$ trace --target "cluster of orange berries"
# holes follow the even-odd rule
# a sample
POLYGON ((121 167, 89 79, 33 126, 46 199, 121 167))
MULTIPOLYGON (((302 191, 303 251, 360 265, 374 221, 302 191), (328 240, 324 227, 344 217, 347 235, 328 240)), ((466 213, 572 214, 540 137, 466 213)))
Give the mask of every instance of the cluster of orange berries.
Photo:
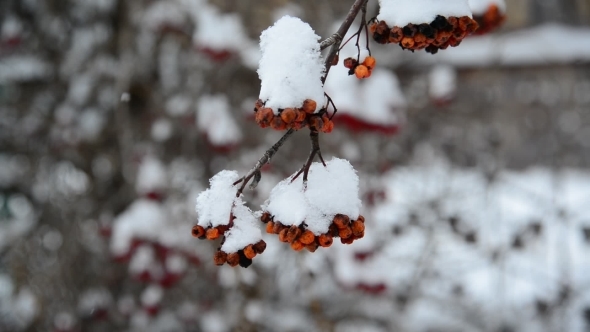
POLYGON ((455 47, 459 45, 464 38, 478 28, 478 22, 467 16, 446 18, 439 15, 430 24, 426 23, 417 25, 411 23, 403 27, 399 27, 395 26, 390 28, 385 21, 373 22, 370 27, 374 40, 381 44, 393 43, 398 44, 404 49, 415 50, 420 50, 424 49, 429 53, 435 54, 440 49, 445 49, 449 46, 455 47))
MULTIPOLYGON (((220 266, 226 263, 233 267, 239 265, 246 268, 252 264, 252 260, 257 254, 261 254, 265 251, 266 247, 265 241, 261 240, 256 243, 248 245, 244 248, 232 253, 226 253, 219 248, 214 254, 213 258, 216 265, 220 266)), ((226 225, 222 225, 215 227, 204 228, 203 226, 197 225, 192 228, 192 236, 201 239, 215 240, 219 238, 233 226, 233 221, 226 225)), ((222 245, 226 238, 223 238, 221 245, 222 245)))
POLYGON ((335 237, 340 237, 341 243, 346 244, 351 244, 355 240, 364 237, 365 225, 363 216, 359 216, 357 220, 351 220, 348 216, 340 214, 335 215, 331 224, 327 232, 318 236, 302 225, 300 226, 293 225, 289 226, 284 225, 273 217, 269 212, 264 212, 261 217, 261 221, 266 224, 266 232, 270 234, 277 234, 281 242, 289 243, 292 249, 296 251, 300 251, 306 249, 311 252, 315 252, 318 247, 330 247, 335 237))
POLYGON ((280 130, 293 129, 298 130, 305 127, 309 127, 314 130, 326 133, 332 132, 334 125, 333 121, 329 118, 326 111, 315 112, 317 105, 316 101, 307 98, 303 103, 301 107, 295 108, 289 108, 279 109, 279 115, 275 115, 272 109, 265 106, 263 101, 259 99, 255 104, 254 112, 256 112, 255 119, 258 125, 262 128, 270 127, 276 130, 280 130))
POLYGON ((494 30, 500 26, 504 21, 506 17, 504 15, 496 4, 491 4, 488 8, 486 12, 482 15, 474 15, 474 20, 478 23, 479 27, 474 33, 476 35, 482 35, 494 30))
POLYGON ((344 65, 349 71, 348 75, 355 75, 358 79, 362 79, 367 78, 371 76, 372 71, 376 64, 375 58, 371 56, 367 56, 361 64, 355 59, 351 57, 344 59, 344 65))

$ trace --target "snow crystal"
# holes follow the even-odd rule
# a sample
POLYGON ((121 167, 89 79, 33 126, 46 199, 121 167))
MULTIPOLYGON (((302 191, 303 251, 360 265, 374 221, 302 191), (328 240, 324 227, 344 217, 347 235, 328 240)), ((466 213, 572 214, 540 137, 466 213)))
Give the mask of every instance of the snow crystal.
POLYGON ((236 219, 234 220, 233 225, 225 235, 225 241, 221 248, 221 250, 227 253, 233 253, 244 248, 249 245, 257 243, 262 239, 262 235, 258 225, 258 221, 254 216, 251 210, 243 205, 242 201, 238 200, 232 212, 236 219))
POLYGON ((452 66, 446 65, 436 65, 431 71, 429 75, 429 94, 431 98, 445 100, 453 97, 455 93, 457 76, 456 72, 452 66))
POLYGON ((298 225, 304 222, 311 231, 318 235, 326 232, 335 214, 343 214, 355 219, 359 216, 361 202, 358 195, 359 189, 359 180, 355 170, 349 162, 342 159, 334 158, 326 163, 326 168, 320 163, 313 163, 310 168, 307 185, 303 185, 303 175, 299 176, 295 181, 291 182, 291 177, 280 182, 271 192, 269 198, 262 209, 274 215, 275 219, 286 225, 298 225))
POLYGON ((167 186, 167 173, 165 167, 160 160, 154 157, 149 156, 145 157, 140 166, 138 171, 136 183, 136 190, 140 195, 149 193, 150 192, 164 190, 167 186))
POLYGON ((454 16, 459 17, 466 16, 471 17, 471 11, 469 6, 467 0, 447 0, 443 1, 437 0, 414 0, 410 1, 404 0, 379 0, 380 8, 380 12, 377 18, 386 22, 390 27, 393 26, 403 27, 410 23, 417 24, 430 23, 439 15, 446 17, 454 16))
POLYGON ((305 99, 311 99, 317 102, 316 112, 323 106, 324 94, 321 79, 324 69, 318 42, 320 38, 308 24, 295 17, 284 16, 271 27, 261 33, 260 44, 262 55, 258 72, 261 83, 260 99, 266 102, 266 106, 272 108, 276 115, 279 108, 300 107, 305 99))
POLYGON ((479 15, 483 15, 488 9, 491 5, 496 5, 500 11, 501 12, 505 12, 506 10, 506 4, 504 0, 468 0, 469 6, 474 14, 479 15))
POLYGON ((199 194, 197 198, 196 209, 198 216, 198 224, 204 227, 215 227, 221 225, 228 225, 232 209, 238 200, 236 196, 237 188, 232 184, 240 178, 237 172, 224 170, 220 172, 210 179, 210 188, 199 194))

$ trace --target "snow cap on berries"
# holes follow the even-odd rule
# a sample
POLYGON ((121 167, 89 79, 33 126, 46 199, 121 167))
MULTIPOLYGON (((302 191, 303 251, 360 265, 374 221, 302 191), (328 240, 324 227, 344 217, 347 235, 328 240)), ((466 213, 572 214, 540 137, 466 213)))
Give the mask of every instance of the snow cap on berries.
POLYGON ((467 0, 447 0, 443 1, 437 0, 379 0, 380 8, 380 12, 377 18, 381 21, 385 21, 391 27, 396 26, 403 27, 410 23, 415 24, 430 23, 439 15, 446 17, 458 17, 467 16, 471 18, 471 10, 467 0))
POLYGON ((343 159, 334 158, 326 163, 326 168, 320 163, 313 163, 309 171, 307 185, 304 185, 302 174, 292 182, 292 176, 282 181, 271 191, 270 196, 263 209, 271 214, 284 225, 299 225, 304 221, 308 229, 316 235, 326 233, 335 215, 340 214, 346 215, 352 218, 358 218, 360 212, 361 202, 359 198, 359 179, 353 167, 348 161, 343 159))
POLYGON ((210 188, 202 192, 197 198, 196 211, 198 215, 198 225, 205 227, 216 227, 220 225, 228 225, 231 212, 237 201, 236 193, 237 189, 233 184, 239 179, 239 174, 235 171, 222 170, 210 179, 210 188))
POLYGON ((321 108, 324 94, 321 78, 324 72, 324 67, 320 51, 319 37, 309 25, 298 18, 288 16, 284 16, 276 22, 273 26, 262 32, 260 39, 260 46, 262 54, 259 66, 258 72, 261 83, 260 99, 265 102, 265 106, 272 109, 276 115, 279 108, 286 108, 301 107, 304 100, 309 99, 316 101, 316 112, 321 108))
POLYGON ((257 219, 249 208, 245 206, 243 202, 239 198, 239 202, 234 207, 232 211, 234 217, 233 226, 225 235, 225 241, 221 248, 222 251, 228 253, 233 253, 243 249, 251 244, 255 244, 262 240, 262 236, 257 219))

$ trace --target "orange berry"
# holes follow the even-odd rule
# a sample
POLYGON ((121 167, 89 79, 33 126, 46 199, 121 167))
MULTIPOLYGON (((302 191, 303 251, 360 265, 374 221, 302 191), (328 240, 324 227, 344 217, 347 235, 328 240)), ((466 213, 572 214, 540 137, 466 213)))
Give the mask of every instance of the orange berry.
POLYGON ((363 62, 362 64, 366 66, 369 70, 371 70, 375 67, 376 63, 376 59, 375 58, 371 56, 367 56, 363 62))
POLYGON ((301 234, 301 231, 298 226, 292 225, 292 226, 288 228, 287 235, 287 242, 291 243, 297 239, 301 234))
POLYGON ((272 234, 274 233, 274 223, 273 221, 269 221, 266 225, 266 231, 267 233, 272 234))
POLYGON ((360 65, 355 68, 355 76, 360 79, 367 78, 370 76, 369 70, 366 66, 362 65, 360 65))
POLYGON ((306 99, 303 103, 302 107, 303 111, 309 114, 315 113, 315 112, 317 105, 316 101, 310 99, 306 99))
POLYGON ((304 111, 300 109, 298 109, 297 116, 295 121, 300 122, 304 121, 307 115, 308 114, 304 111))
POLYGON ((272 121, 274 117, 273 109, 269 108, 261 108, 260 110, 256 112, 255 121, 256 119, 257 124, 264 128, 268 127, 272 121))
POLYGON ((220 234, 218 229, 216 228, 209 228, 206 232, 206 238, 209 240, 214 240, 218 238, 219 238, 220 234))
POLYGON ((348 216, 341 214, 336 214, 333 219, 333 223, 335 224, 338 229, 343 229, 349 226, 350 220, 348 216))
POLYGON ((253 245, 253 247, 254 251, 258 254, 262 254, 265 250, 266 248, 266 244, 264 240, 260 240, 260 241, 253 245))
POLYGON ((330 133, 333 131, 334 127, 334 122, 329 119, 324 119, 322 130, 322 132, 326 133, 330 133))
POLYGON ((308 230, 305 230, 301 235, 299 238, 299 241, 303 243, 304 245, 308 245, 314 242, 315 240, 315 236, 312 231, 308 230))
POLYGON ((388 39, 389 43, 393 43, 396 44, 400 42, 403 38, 404 37, 403 30, 399 27, 393 27, 390 31, 389 37, 388 39))
POLYGON ((301 251, 304 247, 304 246, 300 241, 296 240, 291 243, 291 248, 296 251, 301 251))
POLYGON ((232 267, 234 267, 238 265, 240 261, 240 257, 238 253, 236 252, 227 255, 227 263, 232 267))
POLYGON ((273 233, 275 234, 279 234, 280 232, 284 227, 280 222, 275 222, 273 226, 273 233))
POLYGON ((287 238, 288 228, 283 228, 279 233, 279 241, 284 242, 289 242, 287 238))
POLYGON ((409 37, 404 37, 401 42, 401 46, 407 49, 409 49, 413 48, 415 42, 414 42, 413 38, 409 37))
POLYGON ((353 235, 356 237, 360 236, 359 235, 364 233, 365 227, 364 223, 357 219, 353 222, 351 227, 352 229, 353 235))
POLYGON ((364 216, 360 215, 359 215, 357 219, 358 220, 362 222, 363 224, 365 221, 365 220, 364 216))
POLYGON ((314 116, 310 118, 309 123, 310 128, 319 131, 321 131, 323 127, 323 122, 320 117, 316 116, 314 116))
POLYGON ((332 223, 331 225, 330 223, 329 229, 327 234, 328 234, 333 237, 334 237, 338 236, 339 232, 339 228, 335 225, 337 224, 332 223))
POLYGON ((323 234, 319 236, 318 240, 318 244, 323 247, 329 247, 331 246, 333 242, 333 238, 331 235, 327 234, 323 234))
POLYGON ((354 241, 355 240, 354 237, 350 236, 352 237, 346 238, 342 238, 341 236, 340 240, 342 244, 352 244, 354 241))
POLYGON ((272 221, 272 217, 270 213, 268 212, 264 212, 261 216, 260 220, 264 223, 268 223, 268 222, 272 221))
POLYGON ((319 245, 317 243, 313 242, 313 243, 306 245, 305 246, 305 247, 308 251, 313 253, 314 252, 316 251, 319 245))
POLYGON ((214 255, 214 263, 218 266, 220 266, 226 263, 227 259, 227 255, 225 252, 221 251, 217 251, 214 255))
POLYGON ((351 228, 350 227, 346 227, 339 230, 339 236, 344 239, 347 239, 351 237, 353 233, 351 228))
POLYGON ((253 247, 253 245, 248 245, 247 247, 243 249, 243 250, 245 257, 249 259, 253 259, 256 255, 256 253, 253 247))
POLYGON ((205 230, 202 226, 198 225, 195 225, 192 229, 191 233, 193 237, 200 238, 204 237, 206 232, 205 230))
POLYGON ((276 130, 285 130, 286 128, 286 123, 282 120, 280 116, 275 116, 270 123, 271 128, 275 129, 276 130))
POLYGON ((281 119, 287 124, 291 124, 297 117, 297 115, 298 115, 296 110, 292 108, 287 108, 282 111, 280 115, 281 119))

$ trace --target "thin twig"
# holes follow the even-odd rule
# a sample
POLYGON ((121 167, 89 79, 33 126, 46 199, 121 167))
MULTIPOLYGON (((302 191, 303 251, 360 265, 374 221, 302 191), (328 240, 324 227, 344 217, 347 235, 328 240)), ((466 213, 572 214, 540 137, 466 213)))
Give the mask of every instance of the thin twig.
POLYGON ((269 162, 274 155, 280 148, 285 142, 295 131, 294 129, 289 129, 272 147, 267 150, 264 154, 258 161, 254 167, 243 177, 236 181, 233 185, 236 185, 242 182, 242 184, 238 190, 236 196, 240 196, 247 184, 255 175, 260 173, 260 169, 267 163, 269 162))
POLYGON ((336 40, 332 46, 328 55, 325 62, 325 72, 322 78, 322 83, 324 83, 330 70, 333 61, 337 54, 341 44, 342 40, 348 31, 355 19, 361 9, 368 0, 355 0, 355 1, 344 21, 338 30, 336 35, 340 36, 336 40))
POLYGON ((325 162, 321 154, 319 143, 319 133, 315 130, 310 130, 310 138, 312 147, 310 153, 306 162, 299 171, 295 174, 291 180, 291 182, 295 181, 303 172, 303 180, 304 184, 307 183, 308 176, 309 170, 314 159, 316 155, 318 155, 324 167, 326 166, 325 162))
MULTIPOLYGON (((325 62, 325 72, 321 79, 324 84, 330 69, 331 64, 337 54, 344 35, 346 34, 362 7, 366 4, 368 0, 355 0, 347 16, 337 32, 320 43, 320 49, 323 50, 332 46, 325 62)), ((273 156, 280 148, 284 143, 296 130, 290 128, 271 148, 266 151, 264 155, 260 158, 256 164, 248 173, 233 184, 234 186, 242 183, 236 194, 239 198, 248 183, 255 177, 255 180, 250 187, 255 187, 260 178, 260 170, 264 165, 270 161, 273 156)), ((303 181, 307 181, 307 173, 316 154, 319 154, 320 159, 325 166, 319 147, 318 131, 312 130, 310 134, 312 142, 312 152, 306 164, 302 170, 293 178, 296 178, 301 172, 305 172, 303 181)))

